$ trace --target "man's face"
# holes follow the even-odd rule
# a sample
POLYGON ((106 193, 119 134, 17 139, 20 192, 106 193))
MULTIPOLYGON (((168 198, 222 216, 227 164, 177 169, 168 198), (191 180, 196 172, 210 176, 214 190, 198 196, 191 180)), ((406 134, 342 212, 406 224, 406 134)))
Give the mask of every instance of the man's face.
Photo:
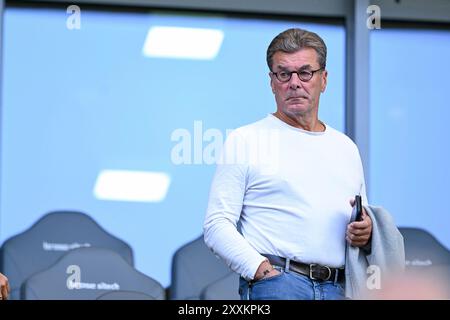
MULTIPOLYGON (((327 71, 323 70, 314 73, 313 77, 308 82, 301 81, 296 73, 293 73, 290 80, 286 82, 279 81, 275 75, 270 73, 272 91, 275 95, 277 106, 277 111, 283 113, 291 118, 295 118, 313 113, 317 114, 320 95, 326 88, 327 80, 327 71)), ((286 53, 279 51, 273 54, 272 71, 276 73, 281 71, 285 71, 289 72, 303 70, 313 71, 320 68, 316 51, 311 48, 306 48, 294 53, 286 53)))

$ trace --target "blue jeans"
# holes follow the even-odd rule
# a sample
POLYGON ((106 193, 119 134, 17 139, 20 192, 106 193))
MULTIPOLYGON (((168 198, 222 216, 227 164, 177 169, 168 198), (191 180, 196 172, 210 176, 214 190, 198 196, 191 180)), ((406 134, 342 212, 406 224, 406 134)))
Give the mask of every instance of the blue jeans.
POLYGON ((281 273, 273 277, 265 278, 255 282, 249 282, 241 277, 240 280, 239 292, 242 300, 338 300, 345 299, 344 287, 342 283, 331 281, 320 281, 312 280, 308 277, 291 271, 286 271, 280 268, 277 268, 281 273))

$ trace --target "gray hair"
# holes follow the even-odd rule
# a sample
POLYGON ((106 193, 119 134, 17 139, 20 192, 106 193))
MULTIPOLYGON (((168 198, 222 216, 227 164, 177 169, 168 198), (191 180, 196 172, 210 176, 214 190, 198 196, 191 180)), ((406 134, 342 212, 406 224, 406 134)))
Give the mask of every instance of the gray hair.
POLYGON ((327 48, 322 38, 313 32, 297 28, 292 28, 284 31, 276 36, 271 42, 267 50, 267 54, 266 58, 269 69, 272 70, 273 56, 278 50, 287 53, 293 53, 305 48, 311 48, 316 51, 318 58, 318 62, 321 68, 325 69, 326 63, 327 48))

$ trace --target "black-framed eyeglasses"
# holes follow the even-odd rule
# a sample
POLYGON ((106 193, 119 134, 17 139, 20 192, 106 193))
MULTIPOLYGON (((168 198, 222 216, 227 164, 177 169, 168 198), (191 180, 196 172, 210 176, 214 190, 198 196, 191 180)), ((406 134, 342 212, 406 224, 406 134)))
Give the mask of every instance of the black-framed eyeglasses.
POLYGON ((316 70, 310 70, 292 71, 288 71, 272 72, 280 82, 286 82, 290 81, 291 78, 293 73, 296 73, 301 81, 306 82, 310 81, 316 72, 317 72, 323 69, 322 67, 316 70))

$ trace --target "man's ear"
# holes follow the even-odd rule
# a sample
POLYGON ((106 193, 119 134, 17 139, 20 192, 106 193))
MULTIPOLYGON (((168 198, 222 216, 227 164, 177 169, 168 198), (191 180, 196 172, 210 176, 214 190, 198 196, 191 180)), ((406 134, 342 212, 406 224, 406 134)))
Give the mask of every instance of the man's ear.
POLYGON ((322 93, 326 90, 327 82, 327 78, 328 74, 327 70, 324 70, 322 74, 321 93, 322 91, 322 93))
POLYGON ((268 73, 270 74, 268 74, 270 78, 270 84, 273 94, 275 94, 274 83, 273 85, 273 80, 271 72, 268 73))

